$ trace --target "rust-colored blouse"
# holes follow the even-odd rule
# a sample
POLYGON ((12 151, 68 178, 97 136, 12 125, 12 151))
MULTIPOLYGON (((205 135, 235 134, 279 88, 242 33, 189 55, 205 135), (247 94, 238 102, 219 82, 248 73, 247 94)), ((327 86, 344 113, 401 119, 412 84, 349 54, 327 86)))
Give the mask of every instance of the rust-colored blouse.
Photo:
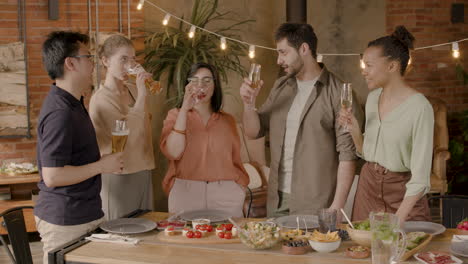
POLYGON ((187 116, 186 135, 186 144, 184 152, 178 157, 173 157, 168 154, 166 143, 168 137, 172 130, 178 115, 180 109, 171 109, 164 122, 164 126, 162 132, 160 147, 162 152, 169 160, 169 168, 162 183, 164 191, 168 194, 173 185, 175 178, 188 180, 209 181, 232 180, 243 186, 247 186, 249 182, 249 178, 243 166, 240 156, 240 139, 238 134, 234 117, 229 114, 222 112, 212 114, 206 126, 203 123, 201 118, 198 113, 194 110, 189 111, 187 116))

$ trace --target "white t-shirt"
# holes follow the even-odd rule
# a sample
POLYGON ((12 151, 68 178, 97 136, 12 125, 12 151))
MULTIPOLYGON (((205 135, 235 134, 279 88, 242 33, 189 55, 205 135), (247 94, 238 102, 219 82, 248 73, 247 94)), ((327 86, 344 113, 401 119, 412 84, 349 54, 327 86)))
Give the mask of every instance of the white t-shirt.
POLYGON ((294 153, 297 135, 299 129, 301 116, 305 106, 313 89, 315 89, 315 85, 317 78, 313 80, 307 81, 301 81, 297 80, 298 90, 287 116, 286 127, 282 157, 280 164, 278 190, 287 193, 291 193, 291 184, 293 167, 294 153))

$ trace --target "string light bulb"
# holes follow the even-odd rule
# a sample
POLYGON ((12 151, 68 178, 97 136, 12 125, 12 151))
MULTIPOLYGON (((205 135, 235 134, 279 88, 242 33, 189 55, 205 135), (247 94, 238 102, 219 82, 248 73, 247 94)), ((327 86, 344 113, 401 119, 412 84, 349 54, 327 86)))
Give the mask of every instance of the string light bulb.
POLYGON ((459 58, 460 56, 460 54, 458 42, 453 42, 452 45, 452 56, 455 58, 459 58))
POLYGON ((137 6, 137 10, 141 10, 143 6, 144 2, 144 0, 140 0, 137 6))
POLYGON ((168 23, 170 19, 171 15, 170 14, 166 14, 162 22, 162 23, 164 26, 168 25, 168 23))
POLYGON ((221 37, 221 42, 220 46, 222 50, 225 50, 227 46, 226 42, 226 38, 225 37, 221 37))
POLYGON ((361 69, 365 69, 366 66, 363 59, 363 55, 361 53, 360 55, 360 67, 361 69))
POLYGON ((249 55, 248 53, 249 58, 253 59, 255 56, 255 45, 250 45, 249 48, 249 55))
POLYGON ((195 34, 196 27, 193 25, 192 25, 188 34, 188 35, 189 38, 193 38, 195 34))
POLYGON ((317 61, 318 63, 322 63, 323 59, 323 55, 321 54, 317 54, 317 61))

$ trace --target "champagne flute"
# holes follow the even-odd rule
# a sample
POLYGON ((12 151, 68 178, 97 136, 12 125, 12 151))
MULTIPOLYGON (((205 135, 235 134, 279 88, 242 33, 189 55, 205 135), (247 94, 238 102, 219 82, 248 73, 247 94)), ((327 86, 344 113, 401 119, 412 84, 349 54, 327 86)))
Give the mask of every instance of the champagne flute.
MULTIPOLYGON (((251 87, 254 89, 258 89, 259 83, 260 83, 261 65, 256 63, 252 63, 251 66, 249 74, 249 79, 251 82, 251 87)), ((250 104, 253 109, 253 110, 257 110, 255 107, 255 98, 253 95, 250 100, 250 104)))
MULTIPOLYGON (((126 72, 133 81, 136 81, 137 75, 142 72, 146 72, 146 70, 140 65, 142 64, 134 63, 132 64, 130 63, 125 65, 126 72)), ((152 95, 160 93, 162 89, 159 81, 156 81, 151 78, 147 78, 145 81, 145 85, 146 87, 152 95)))
MULTIPOLYGON (((351 83, 343 83, 342 89, 341 92, 341 107, 347 111, 351 108, 352 108, 353 97, 352 94, 352 87, 351 83)), ((343 130, 345 132, 349 132, 347 124, 344 125, 343 130)))
POLYGON ((112 153, 123 152, 124 149, 126 144, 129 133, 129 129, 128 129, 126 120, 115 120, 115 125, 112 131, 112 153))

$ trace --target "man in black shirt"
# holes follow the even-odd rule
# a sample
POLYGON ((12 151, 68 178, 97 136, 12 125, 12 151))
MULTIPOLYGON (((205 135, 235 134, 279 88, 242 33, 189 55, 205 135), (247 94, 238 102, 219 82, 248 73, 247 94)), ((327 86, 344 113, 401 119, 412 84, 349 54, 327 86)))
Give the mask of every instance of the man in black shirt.
POLYGON ((83 103, 82 93, 90 88, 92 83, 93 61, 88 49, 89 36, 75 32, 58 31, 50 33, 43 45, 43 62, 49 76, 55 81, 43 103, 39 117, 38 128, 37 153, 37 160, 41 179, 38 185, 40 192, 34 211, 37 229, 42 237, 44 256, 44 263, 48 263, 47 252, 96 228, 103 220, 103 214, 100 195, 101 185, 101 173, 118 173, 122 171, 123 164, 122 153, 100 156, 99 150, 93 125, 83 103))

